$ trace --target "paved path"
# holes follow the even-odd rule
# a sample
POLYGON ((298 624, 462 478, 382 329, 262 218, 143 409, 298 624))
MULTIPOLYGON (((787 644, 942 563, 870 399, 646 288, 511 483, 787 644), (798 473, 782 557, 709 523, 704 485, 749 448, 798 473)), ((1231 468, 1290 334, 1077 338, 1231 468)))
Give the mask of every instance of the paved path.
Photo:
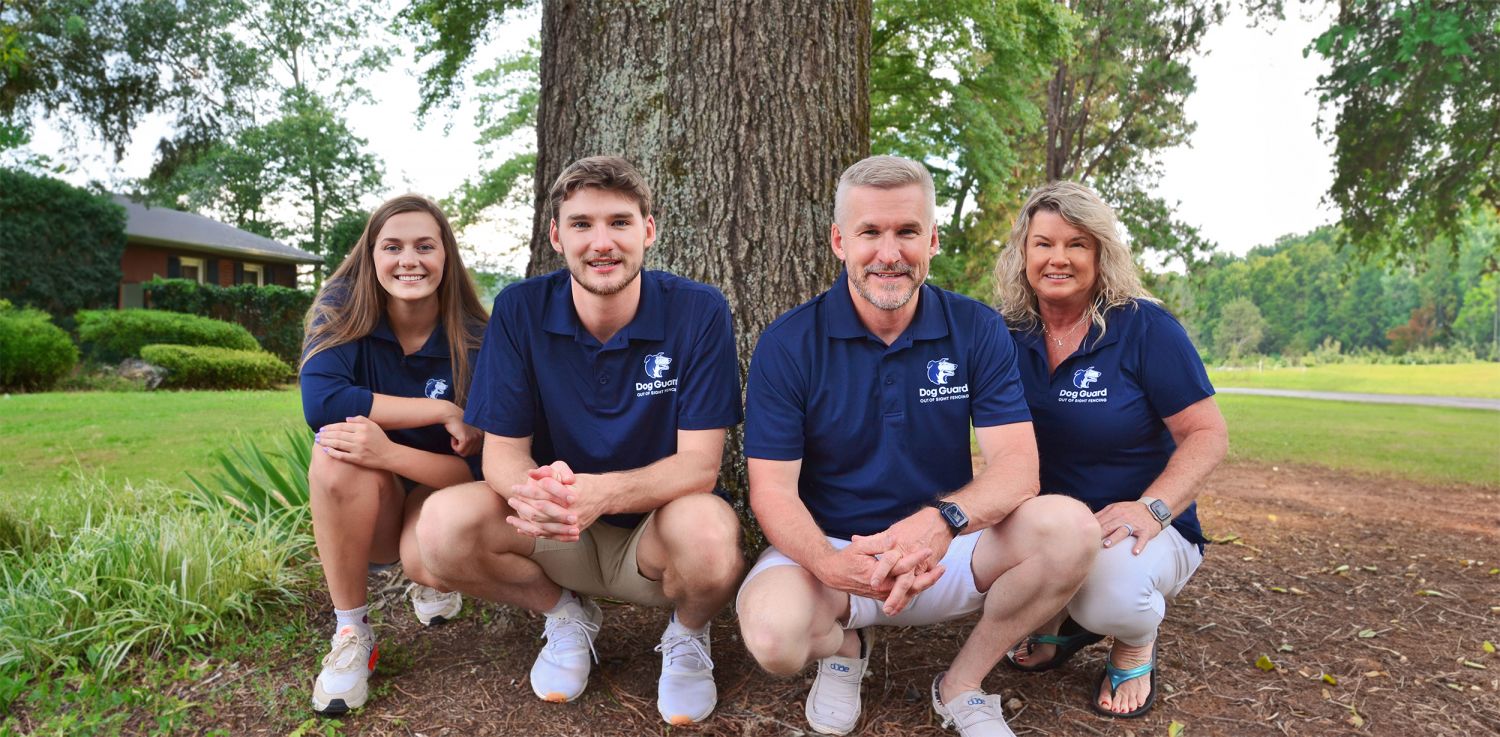
POLYGON ((1355 393, 1253 388, 1216 387, 1216 392, 1228 394, 1239 394, 1374 403, 1400 404, 1448 407, 1500 411, 1500 399, 1469 398, 1465 397, 1355 393))

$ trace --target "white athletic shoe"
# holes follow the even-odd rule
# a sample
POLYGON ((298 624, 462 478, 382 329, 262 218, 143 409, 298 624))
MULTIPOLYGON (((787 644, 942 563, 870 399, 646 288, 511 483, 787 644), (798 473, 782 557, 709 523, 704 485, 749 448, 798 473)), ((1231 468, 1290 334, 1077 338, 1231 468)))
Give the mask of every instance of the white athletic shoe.
POLYGON ((462 608, 462 596, 457 592, 441 592, 433 588, 412 582, 406 589, 418 621, 423 625, 430 626, 442 624, 454 618, 462 608))
POLYGON ((586 597, 576 597, 555 616, 547 616, 543 636, 548 641, 539 653, 530 673, 530 680, 534 693, 543 700, 556 703, 571 702, 585 691, 592 662, 598 659, 593 647, 593 639, 599 633, 603 613, 596 604, 586 597))
POLYGON ((817 674, 808 695, 805 711, 806 717, 813 730, 821 734, 844 735, 853 730, 861 713, 861 683, 868 671, 868 661, 872 646, 872 634, 866 629, 857 630, 861 643, 861 655, 856 658, 831 656, 817 660, 817 674))
POLYGON ((961 693, 946 705, 940 695, 940 685, 946 672, 935 676, 931 689, 932 706, 935 712, 942 717, 944 727, 955 727, 962 737, 1015 737, 1014 733, 1008 726, 1003 716, 1000 696, 985 693, 981 690, 972 690, 961 693))
POLYGON ((711 659, 711 643, 708 627, 700 634, 694 634, 678 623, 674 616, 662 635, 660 644, 654 649, 662 654, 662 668, 658 686, 658 710, 664 720, 673 725, 680 726, 702 721, 710 715, 717 703, 717 692, 713 674, 714 663, 711 659))
POLYGON ((315 682, 313 694, 314 712, 327 715, 339 715, 364 706, 368 695, 368 679, 378 660, 378 649, 372 636, 351 625, 345 625, 336 632, 331 642, 331 650, 322 661, 322 669, 315 682))

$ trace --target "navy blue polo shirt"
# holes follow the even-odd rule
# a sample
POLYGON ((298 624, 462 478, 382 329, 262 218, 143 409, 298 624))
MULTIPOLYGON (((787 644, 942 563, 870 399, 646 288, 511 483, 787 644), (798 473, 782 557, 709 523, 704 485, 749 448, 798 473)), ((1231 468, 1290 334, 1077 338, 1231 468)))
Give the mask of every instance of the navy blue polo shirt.
MULTIPOLYGON (((660 271, 642 271, 640 303, 634 318, 603 345, 580 323, 571 295, 571 277, 565 269, 510 285, 496 298, 467 403, 466 422, 493 434, 508 437, 532 437, 532 457, 541 466, 562 459, 577 473, 602 473, 637 469, 677 453, 677 431, 728 428, 742 420, 736 351, 728 303, 716 288, 660 271)), ((622 514, 602 516, 603 522, 622 527, 634 527, 645 515, 622 514)))
POLYGON ((801 459, 798 493, 824 534, 842 538, 879 533, 923 505, 972 481, 969 426, 985 427, 1029 421, 1015 362, 1015 347, 998 312, 981 303, 927 284, 922 286, 914 321, 889 347, 864 326, 855 311, 845 274, 841 274, 831 289, 778 318, 761 336, 752 360, 747 389, 745 449, 747 457, 785 461, 801 459))
MULTIPOLYGON (((383 315, 370 334, 356 340, 318 352, 305 362, 299 375, 305 420, 314 431, 325 425, 344 421, 349 417, 369 415, 375 394, 398 397, 454 400, 453 378, 447 338, 441 321, 434 329, 424 345, 413 354, 406 355, 383 315)), ((450 436, 442 424, 423 427, 386 431, 386 435, 396 443, 423 451, 451 454, 450 436)), ((482 479, 480 453, 464 458, 476 479, 482 479)), ((470 356, 470 366, 477 357, 477 353, 470 356)))
MULTIPOLYGON (((1080 347, 1049 375, 1045 343, 1041 331, 1011 332, 1021 351, 1020 368, 1039 446, 1042 493, 1063 493, 1085 502, 1094 512, 1116 502, 1139 499, 1162 472, 1177 445, 1162 420, 1215 393, 1199 355, 1178 321, 1162 307, 1147 301, 1138 301, 1106 313, 1107 329, 1100 338, 1098 327, 1093 325, 1080 347)), ((1193 503, 1173 520, 1173 525, 1189 541, 1200 545, 1205 542, 1193 503)))

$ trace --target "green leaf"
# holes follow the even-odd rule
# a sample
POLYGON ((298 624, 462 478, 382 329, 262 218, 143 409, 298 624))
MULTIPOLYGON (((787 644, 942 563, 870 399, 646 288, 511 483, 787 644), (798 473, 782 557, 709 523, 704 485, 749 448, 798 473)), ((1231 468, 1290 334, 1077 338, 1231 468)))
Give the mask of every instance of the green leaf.
POLYGON ((1321 676, 1321 680, 1326 683, 1330 685, 1337 685, 1337 678, 1330 674, 1324 673, 1321 676))
POLYGON ((1483 651, 1487 653, 1492 654, 1496 653, 1496 646, 1490 641, 1487 640, 1482 643, 1482 647, 1483 651))
POLYGON ((1378 633, 1372 629, 1364 629, 1359 632, 1357 636, 1362 639, 1367 639, 1375 637, 1378 633))
POLYGON ((1277 667, 1268 655, 1262 654, 1255 662, 1255 666, 1260 669, 1267 672, 1274 671, 1277 667))
POLYGON ((1168 730, 1168 737, 1179 737, 1185 732, 1185 725, 1173 719, 1169 725, 1168 730))

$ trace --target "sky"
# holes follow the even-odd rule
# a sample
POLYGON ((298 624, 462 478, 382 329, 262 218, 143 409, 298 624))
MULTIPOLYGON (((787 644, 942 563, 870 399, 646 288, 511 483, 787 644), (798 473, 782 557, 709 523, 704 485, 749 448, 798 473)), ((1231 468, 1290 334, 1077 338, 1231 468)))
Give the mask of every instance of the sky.
MULTIPOLYGON (((1313 89, 1326 64, 1315 55, 1305 59, 1301 51, 1327 23, 1326 17, 1303 17, 1308 11, 1302 6, 1287 9, 1289 17, 1266 28, 1249 28, 1246 16, 1236 13, 1208 32, 1203 47, 1207 52, 1191 61, 1198 88, 1185 105, 1187 117, 1198 125, 1187 144, 1161 154, 1164 175, 1156 192, 1175 205, 1178 218, 1196 227, 1221 249, 1238 255, 1286 234, 1302 233, 1337 219, 1334 211, 1320 203, 1331 180, 1331 145, 1315 133, 1318 105, 1313 89)), ((477 172, 473 103, 452 112, 434 112, 422 123, 415 118, 419 87, 411 64, 399 64, 367 81, 378 103, 349 110, 349 124, 386 163, 385 190, 371 198, 370 206, 398 193, 417 192, 441 199, 477 172)), ((74 167, 61 177, 80 185, 94 179, 112 187, 148 173, 157 141, 168 131, 163 120, 152 120, 138 128, 125 158, 117 163, 101 143, 85 140, 71 146, 59 131, 45 122, 37 127, 31 149, 74 167)), ((483 267, 522 272, 530 226, 530 212, 512 210, 460 234, 460 240, 474 248, 470 260, 483 267)), ((502 54, 522 49, 540 30, 540 13, 532 12, 515 20, 484 49, 475 70, 502 54)))

